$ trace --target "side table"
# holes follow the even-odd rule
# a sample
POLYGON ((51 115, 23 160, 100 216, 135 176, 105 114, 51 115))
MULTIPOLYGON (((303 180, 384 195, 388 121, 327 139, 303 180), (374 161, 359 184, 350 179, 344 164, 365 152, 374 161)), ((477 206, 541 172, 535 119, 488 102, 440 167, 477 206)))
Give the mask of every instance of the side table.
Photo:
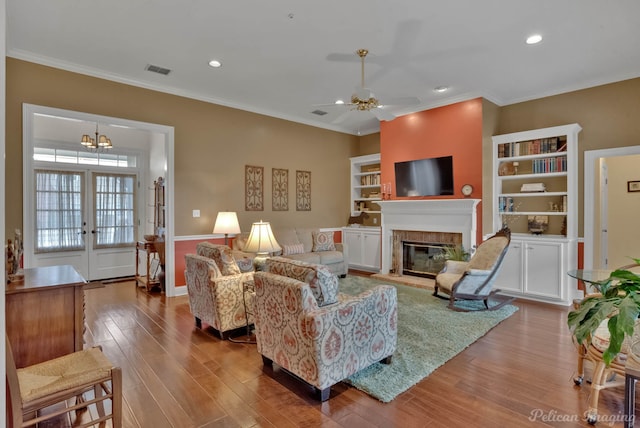
POLYGON ((145 287, 146 291, 150 291, 155 287, 161 285, 156 273, 152 267, 152 261, 158 257, 154 241, 138 241, 136 244, 136 270, 135 274, 136 286, 141 284, 145 287), (146 255, 146 269, 144 273, 140 273, 139 270, 140 253, 142 250, 146 255))
POLYGON ((251 327, 249 323, 249 315, 253 315, 253 307, 249 307, 247 299, 255 294, 255 285, 254 280, 248 280, 244 281, 242 285, 243 289, 242 298, 243 296, 243 305, 245 310, 246 330, 246 335, 244 339, 229 338, 229 341, 236 343, 244 343, 255 344, 256 342, 255 338, 251 335, 251 327))
POLYGON ((637 380, 640 380, 640 360, 637 360, 637 355, 640 355, 640 342, 636 342, 631 345, 625 367, 625 389, 624 412, 624 428, 633 428, 635 420, 635 385, 637 380))

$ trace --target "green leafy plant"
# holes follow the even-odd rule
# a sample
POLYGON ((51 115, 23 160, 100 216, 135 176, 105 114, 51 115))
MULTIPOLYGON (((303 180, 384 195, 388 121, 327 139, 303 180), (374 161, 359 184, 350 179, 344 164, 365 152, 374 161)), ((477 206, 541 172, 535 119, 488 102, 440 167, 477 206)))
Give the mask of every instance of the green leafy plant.
POLYGON ((465 250, 463 246, 459 245, 454 246, 447 246, 443 252, 443 256, 445 260, 464 261, 468 261, 470 257, 470 253, 465 250))
MULTIPOLYGON (((568 314, 568 326, 579 344, 588 343, 598 327, 604 320, 608 318, 608 328, 610 335, 609 345, 603 354, 604 363, 608 366, 620 351, 625 338, 633 335, 634 327, 640 313, 640 275, 625 269, 618 269, 611 273, 608 279, 591 284, 597 289, 597 293, 590 295, 583 300, 578 308, 568 314)), ((635 263, 640 264, 640 259, 633 259, 635 263)))

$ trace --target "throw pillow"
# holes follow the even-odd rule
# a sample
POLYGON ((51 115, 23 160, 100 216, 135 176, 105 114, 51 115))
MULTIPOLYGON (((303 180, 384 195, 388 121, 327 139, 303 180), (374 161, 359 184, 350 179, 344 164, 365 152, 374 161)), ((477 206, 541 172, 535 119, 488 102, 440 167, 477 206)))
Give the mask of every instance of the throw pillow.
POLYGON ((312 251, 316 252, 325 251, 336 251, 335 245, 333 239, 333 232, 318 232, 314 231, 312 235, 313 237, 313 246, 312 251))
POLYGON ((231 275, 240 274, 241 272, 235 260, 232 255, 231 249, 227 247, 222 247, 217 253, 214 259, 218 265, 223 276, 231 275))
POLYGON ((300 254, 304 253, 304 245, 301 243, 297 244, 288 244, 290 245, 284 244, 283 247, 283 255, 289 255, 300 254))
POLYGON ((244 257, 239 259, 235 259, 236 263, 238 267, 242 273, 255 271, 254 270, 253 263, 253 259, 246 257, 244 257))

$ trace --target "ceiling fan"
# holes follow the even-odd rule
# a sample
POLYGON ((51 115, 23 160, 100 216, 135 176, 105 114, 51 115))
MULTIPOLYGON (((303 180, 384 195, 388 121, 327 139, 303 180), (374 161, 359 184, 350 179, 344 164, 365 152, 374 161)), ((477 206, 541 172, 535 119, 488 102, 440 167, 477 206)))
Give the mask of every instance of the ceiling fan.
POLYGON ((332 122, 336 124, 345 120, 349 112, 354 110, 371 112, 379 120, 385 120, 387 121, 395 119, 396 116, 382 107, 396 105, 408 106, 420 104, 420 100, 415 97, 407 97, 388 99, 382 104, 371 90, 365 86, 365 58, 369 52, 367 49, 357 49, 356 54, 360 57, 361 65, 361 85, 357 87, 355 91, 351 96, 349 103, 335 104, 324 104, 320 106, 339 106, 343 105, 349 107, 349 110, 332 122))

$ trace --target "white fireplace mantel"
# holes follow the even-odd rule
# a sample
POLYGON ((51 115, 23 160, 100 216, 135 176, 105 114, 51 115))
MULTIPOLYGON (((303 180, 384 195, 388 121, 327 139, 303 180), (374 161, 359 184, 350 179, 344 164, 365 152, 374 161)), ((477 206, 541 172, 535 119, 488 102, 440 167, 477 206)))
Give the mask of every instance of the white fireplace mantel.
POLYGON ((393 230, 412 231, 462 233, 462 244, 465 249, 472 249, 476 244, 477 220, 476 209, 481 200, 477 199, 434 199, 432 200, 393 200, 377 202, 381 207, 381 246, 381 258, 382 266, 381 273, 388 274, 390 270, 392 261, 393 230))

